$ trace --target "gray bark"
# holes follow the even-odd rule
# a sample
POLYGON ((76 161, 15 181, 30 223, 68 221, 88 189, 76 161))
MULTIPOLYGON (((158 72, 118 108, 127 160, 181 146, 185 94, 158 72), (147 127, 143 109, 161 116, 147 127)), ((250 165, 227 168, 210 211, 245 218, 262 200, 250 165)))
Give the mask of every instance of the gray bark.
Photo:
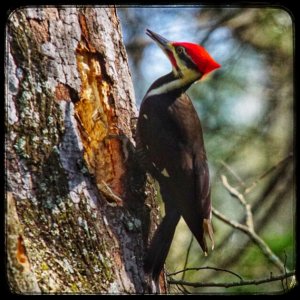
MULTIPOLYGON (((128 68, 127 57, 122 40, 120 25, 114 8, 75 8, 69 7, 45 8, 22 8, 11 13, 7 24, 6 47, 6 174, 7 184, 6 219, 7 276, 11 291, 19 293, 152 293, 151 283, 142 270, 144 253, 157 221, 158 211, 155 201, 155 191, 150 181, 135 164, 132 118, 136 116, 133 88, 128 68)), ((161 290, 166 291, 163 278, 160 283, 161 290)))

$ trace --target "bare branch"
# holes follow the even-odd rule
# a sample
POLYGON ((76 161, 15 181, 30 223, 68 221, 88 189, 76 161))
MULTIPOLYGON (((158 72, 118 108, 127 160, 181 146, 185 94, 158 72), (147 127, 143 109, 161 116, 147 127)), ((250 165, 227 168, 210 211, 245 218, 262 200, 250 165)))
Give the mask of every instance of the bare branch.
POLYGON ((278 267, 280 271, 284 272, 287 270, 283 262, 279 258, 269 247, 264 241, 264 240, 259 237, 254 230, 253 222, 253 218, 251 210, 251 207, 246 201, 243 194, 239 192, 229 184, 226 176, 221 174, 221 179, 224 186, 233 197, 237 198, 244 207, 246 211, 246 226, 234 221, 230 220, 225 216, 212 207, 213 214, 221 220, 231 226, 247 234, 256 245, 260 248, 263 253, 272 263, 278 267))
POLYGON ((227 224, 234 228, 239 230, 247 234, 248 234, 248 229, 246 225, 243 225, 235 221, 228 219, 225 215, 221 213, 216 209, 213 206, 212 208, 212 212, 214 216, 215 216, 222 221, 227 224))
POLYGON ((270 248, 265 242, 263 239, 262 239, 254 232, 249 231, 249 236, 258 247, 259 245, 259 247, 267 258, 282 271, 284 271, 288 270, 284 265, 280 259, 270 248))
POLYGON ((231 274, 237 277, 242 281, 243 281, 243 278, 239 275, 236 273, 229 270, 213 267, 205 266, 207 267, 200 267, 188 268, 172 273, 167 274, 167 276, 173 276, 183 272, 184 274, 187 271, 191 271, 208 270, 212 270, 226 272, 231 274))
POLYGON ((238 174, 226 163, 222 160, 220 160, 220 162, 232 175, 236 178, 240 185, 245 186, 245 183, 244 182, 238 174))
POLYGON ((168 283, 171 284, 181 285, 188 286, 196 288, 201 287, 223 287, 228 288, 238 286, 253 285, 257 285, 285 279, 292 276, 294 277, 295 275, 295 271, 291 271, 293 272, 288 272, 288 273, 275 276, 270 275, 272 276, 269 277, 256 280, 242 280, 238 282, 231 282, 227 283, 221 282, 209 282, 205 283, 199 282, 190 282, 181 280, 169 279, 168 278, 168 283))
POLYGON ((214 208, 212 208, 212 212, 216 217, 232 227, 237 229, 243 232, 248 235, 251 239, 261 250, 268 259, 282 271, 285 273, 286 269, 284 265, 281 261, 269 247, 253 230, 251 230, 246 226, 234 221, 230 220, 229 219, 214 208))
POLYGON ((243 194, 239 192, 229 184, 226 176, 225 175, 221 175, 221 179, 224 186, 229 192, 233 197, 237 198, 244 207, 246 212, 246 224, 249 229, 249 230, 254 231, 253 218, 251 210, 251 207, 246 201, 243 194))
POLYGON ((176 285, 176 286, 181 293, 182 291, 182 294, 190 294, 190 292, 182 285, 178 285, 180 284, 176 285))
POLYGON ((247 234, 248 234, 248 229, 246 225, 243 225, 235 221, 231 220, 229 220, 226 216, 221 213, 216 209, 213 207, 212 206, 212 211, 213 215, 217 217, 220 220, 229 225, 233 228, 237 229, 247 234))
MULTIPOLYGON (((261 204, 268 204, 269 205, 266 213, 263 213, 255 222, 255 228, 257 235, 264 228, 268 221, 272 219, 274 214, 281 209, 282 201, 285 198, 288 191, 286 187, 293 183, 293 173, 291 170, 291 162, 289 159, 285 164, 281 164, 279 168, 274 172, 275 176, 271 178, 271 179, 266 187, 264 187, 264 190, 257 199, 256 198, 251 206, 251 208, 253 215, 258 211, 260 211, 261 204), (272 193, 276 195, 275 197, 270 197, 272 193), (284 181, 284 184, 281 183, 284 181)), ((242 252, 246 251, 247 247, 252 241, 250 238, 248 241, 242 242, 238 249, 236 249, 232 252, 232 256, 225 258, 222 262, 222 268, 230 268, 231 264, 235 263, 236 264, 239 260, 241 258, 242 252)), ((217 244, 215 249, 217 250, 222 248, 224 244, 231 240, 231 237, 235 231, 233 227, 229 233, 223 236, 222 240, 217 244)), ((246 216, 243 217, 236 220, 238 223, 244 224, 246 220, 246 216)), ((208 281, 213 274, 212 273, 207 276, 208 281)))

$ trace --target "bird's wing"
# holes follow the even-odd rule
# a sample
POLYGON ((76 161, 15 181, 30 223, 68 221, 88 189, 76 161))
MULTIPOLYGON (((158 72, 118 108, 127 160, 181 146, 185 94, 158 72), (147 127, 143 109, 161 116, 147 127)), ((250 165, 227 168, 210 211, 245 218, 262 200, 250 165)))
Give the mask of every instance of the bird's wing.
POLYGON ((159 173, 165 169, 169 171, 175 167, 180 163, 179 157, 180 155, 180 146, 178 142, 180 140, 179 131, 173 121, 167 113, 167 109, 166 107, 162 117, 161 114, 160 107, 157 108, 158 104, 161 99, 153 99, 158 101, 152 101, 150 106, 146 101, 141 107, 137 126, 136 137, 136 151, 140 161, 150 173, 154 175, 153 169, 157 169, 159 173))
MULTIPOLYGON (((193 188, 194 192, 190 210, 187 214, 186 221, 196 237, 204 251, 207 252, 206 235, 211 240, 212 248, 214 247, 213 234, 213 230, 211 222, 211 208, 210 185, 210 177, 207 163, 201 124, 196 111, 191 101, 188 96, 184 93, 171 109, 170 114, 183 138, 182 141, 187 146, 183 148, 180 154, 180 158, 176 162, 187 170, 192 168, 193 188), (195 212, 192 211, 193 208, 195 212)), ((186 182, 186 185, 190 187, 190 183, 186 182)), ((187 172, 185 176, 189 176, 187 172)))
POLYGON ((193 163, 195 182, 195 191, 196 197, 202 217, 208 219, 210 218, 211 209, 210 190, 210 182, 209 171, 208 166, 206 160, 201 160, 196 157, 195 159, 194 157, 194 165, 193 163))
POLYGON ((200 212, 202 222, 203 240, 203 244, 205 245, 203 250, 207 253, 207 246, 206 237, 210 238, 212 251, 214 248, 214 240, 213 229, 211 221, 211 216, 212 218, 211 212, 212 206, 211 206, 210 183, 210 179, 208 165, 206 160, 202 160, 196 157, 194 160, 195 187, 196 199, 197 205, 200 212))

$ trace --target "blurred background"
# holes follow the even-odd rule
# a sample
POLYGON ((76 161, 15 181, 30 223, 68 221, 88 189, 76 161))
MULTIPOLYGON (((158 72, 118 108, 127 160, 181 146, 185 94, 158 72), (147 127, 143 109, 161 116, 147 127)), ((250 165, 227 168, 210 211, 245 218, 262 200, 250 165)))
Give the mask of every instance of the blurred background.
MULTIPOLYGON (((293 20, 287 11, 277 8, 208 8, 180 6, 168 7, 120 7, 116 9, 121 22, 124 41, 128 54, 131 73, 135 90, 136 102, 139 107, 143 97, 152 82, 171 70, 171 64, 162 52, 145 33, 146 27, 173 41, 187 41, 203 45, 217 62, 223 66, 205 80, 193 85, 188 91, 202 122, 206 147, 211 173, 213 206, 228 218, 243 223, 245 222, 245 210, 239 202, 228 193, 221 181, 221 176, 225 174, 230 185, 243 194, 246 200, 252 207, 255 231, 291 271, 295 268, 295 191, 293 146, 294 126, 293 103, 293 20)), ((264 278, 281 273, 247 236, 214 217, 213 222, 215 233, 215 250, 206 258, 183 221, 179 223, 167 260, 167 272, 171 273, 187 267, 209 266, 227 269, 236 272, 246 280, 264 278)), ((191 293, 271 293, 282 290, 282 283, 278 281, 273 283, 227 288, 208 287, 204 288, 186 288, 191 293)), ((231 282, 239 280, 234 276, 227 273, 210 270, 185 272, 184 279, 189 281, 210 282, 231 282)), ((171 285, 171 293, 181 293, 177 286, 171 285)), ((181 279, 183 274, 178 274, 172 278, 181 279)))

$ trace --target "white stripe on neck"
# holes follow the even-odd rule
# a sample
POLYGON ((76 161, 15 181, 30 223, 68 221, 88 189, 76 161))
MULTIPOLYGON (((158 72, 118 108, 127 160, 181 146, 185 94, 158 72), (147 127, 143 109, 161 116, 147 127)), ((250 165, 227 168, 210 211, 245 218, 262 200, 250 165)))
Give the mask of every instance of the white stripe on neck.
POLYGON ((192 83, 197 80, 200 76, 198 72, 195 71, 190 69, 186 69, 184 72, 183 77, 180 77, 174 80, 164 84, 163 85, 149 91, 145 97, 146 98, 152 96, 166 93, 170 91, 175 90, 187 85, 187 84, 192 83))

